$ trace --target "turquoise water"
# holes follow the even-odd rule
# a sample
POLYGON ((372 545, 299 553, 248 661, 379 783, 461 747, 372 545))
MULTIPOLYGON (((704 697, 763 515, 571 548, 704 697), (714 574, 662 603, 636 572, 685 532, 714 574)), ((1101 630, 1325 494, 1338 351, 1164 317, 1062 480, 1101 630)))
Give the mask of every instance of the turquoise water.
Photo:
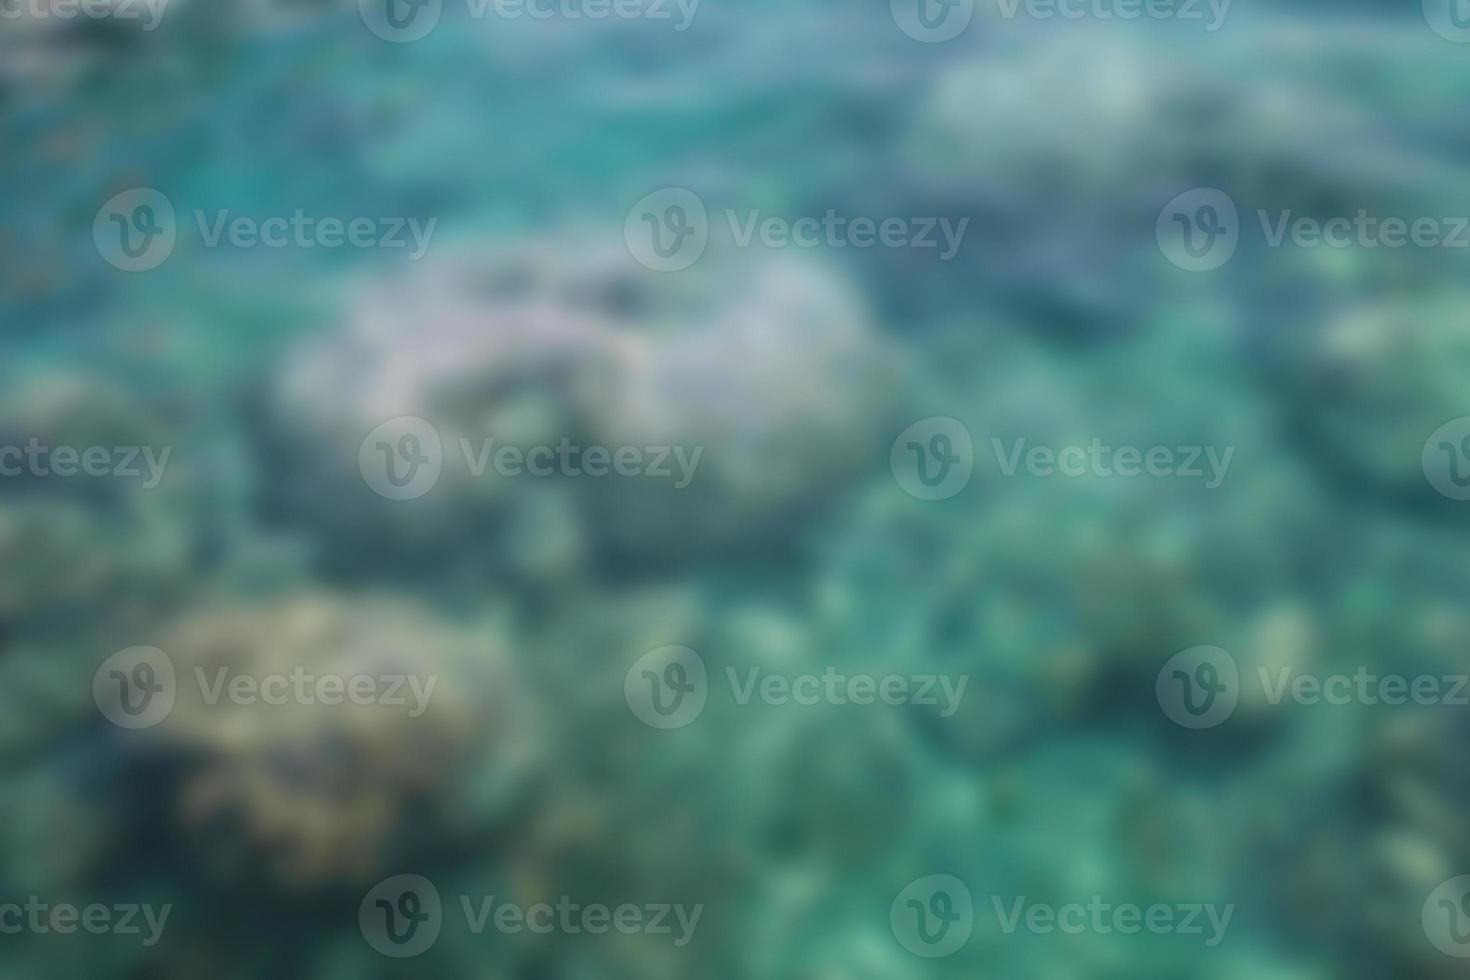
POLYGON ((1215 32, 1192 20, 1014 17, 985 2, 952 41, 916 41, 886 4, 700 3, 691 21, 476 18, 454 3, 422 41, 385 41, 352 3, 173 3, 158 27, 38 16, 0 25, 0 467, 0 594, 0 958, 5 976, 974 977, 1455 977, 1460 967, 1464 707, 1456 696, 1469 630, 1462 472, 1470 472, 1464 270, 1466 49, 1433 30, 1436 14, 1238 2, 1215 32), (172 210, 172 246, 154 267, 129 273, 110 230, 151 227, 126 192, 151 187, 172 210), (690 230, 667 188, 697 198, 708 246, 681 269, 638 234, 690 230), (400 703, 329 704, 298 676, 405 680, 400 703), (323 244, 325 219, 424 231, 423 250, 323 244), (106 449, 108 474, 66 476, 5 449, 106 449), (1238 245, 1221 259, 1202 187, 1228 198, 1238 245), (1436 244, 1384 244, 1383 219, 1430 220, 1436 244), (108 909, 98 933, 57 929, 50 908, 108 909), (122 906, 169 911, 152 938, 120 928, 122 906), (174 699, 158 719, 118 707, 156 683, 174 699), (599 933, 580 910, 666 909, 599 933), (301 214, 314 228, 271 248, 258 235, 301 214), (119 472, 127 448, 151 451, 159 479, 119 472), (1310 229, 1337 220, 1347 244, 1316 243, 1310 229), (872 241, 889 218, 902 242, 872 241), (279 676, 282 704, 258 696, 279 676))

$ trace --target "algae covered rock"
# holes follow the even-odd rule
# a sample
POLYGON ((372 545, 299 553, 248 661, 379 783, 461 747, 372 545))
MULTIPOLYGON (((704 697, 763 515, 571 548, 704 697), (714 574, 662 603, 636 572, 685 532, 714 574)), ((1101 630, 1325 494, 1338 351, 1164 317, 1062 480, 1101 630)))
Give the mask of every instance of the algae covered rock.
POLYGON ((261 874, 283 888, 298 889, 371 876, 433 827, 451 837, 477 772, 505 781, 519 779, 532 752, 534 712, 517 692, 513 671, 495 638, 449 625, 398 601, 341 601, 310 595, 261 606, 201 607, 166 629, 158 645, 174 662, 176 701, 156 730, 159 747, 183 760, 173 815, 202 866, 230 876, 261 874))
POLYGON ((0 498, 0 628, 102 619, 131 606, 156 604, 185 590, 198 531, 192 509, 180 506, 178 494, 188 486, 188 464, 174 457, 180 428, 124 389, 81 373, 45 377, 16 387, 0 406, 0 476, 5 492, 0 498))

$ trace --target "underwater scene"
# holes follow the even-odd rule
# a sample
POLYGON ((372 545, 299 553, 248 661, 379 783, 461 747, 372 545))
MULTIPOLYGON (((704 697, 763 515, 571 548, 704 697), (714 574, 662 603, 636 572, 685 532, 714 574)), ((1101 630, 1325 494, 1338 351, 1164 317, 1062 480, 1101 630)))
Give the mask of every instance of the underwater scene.
POLYGON ((0 0, 0 980, 394 980, 1453 980, 1470 974, 1470 1, 1243 0, 0 0))

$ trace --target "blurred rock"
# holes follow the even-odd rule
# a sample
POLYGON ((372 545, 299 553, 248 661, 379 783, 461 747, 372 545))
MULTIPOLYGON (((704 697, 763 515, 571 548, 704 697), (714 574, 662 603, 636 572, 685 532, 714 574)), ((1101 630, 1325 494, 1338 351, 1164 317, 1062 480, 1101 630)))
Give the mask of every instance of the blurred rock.
POLYGON ((266 414, 263 464, 273 471, 270 508, 282 517, 309 523, 323 534, 333 563, 351 565, 420 560, 504 572, 507 535, 528 521, 557 529, 562 566, 623 556, 636 564, 683 565, 725 551, 780 546, 844 492, 848 481, 872 465, 875 428, 885 414, 890 374, 861 304, 840 279, 803 262, 774 257, 671 277, 642 271, 623 252, 546 246, 513 254, 466 256, 422 267, 408 280, 367 288, 343 329, 308 342, 286 363, 266 414), (431 421, 442 443, 444 471, 422 499, 386 501, 368 488, 358 468, 361 441, 380 423, 407 414, 431 421), (493 465, 475 477, 466 454, 480 454, 489 438, 498 447, 636 447, 649 468, 661 459, 667 476, 500 475, 493 465))
MULTIPOLYGON (((517 687, 506 653, 494 638, 451 626, 399 601, 342 602, 316 594, 265 605, 198 609, 168 629, 158 644, 174 659, 179 694, 171 715, 156 730, 162 746, 186 760, 175 813, 199 866, 234 879, 261 876, 290 891, 366 881, 391 869, 394 857, 437 833, 447 839, 463 831, 464 792, 476 770, 505 783, 522 779, 534 748, 535 711, 517 687), (260 683, 270 675, 285 676, 292 685, 258 693, 231 694, 240 677, 260 683), (372 694, 344 697, 362 677, 371 679, 372 694), (335 684, 335 693, 316 685, 319 678, 335 684)), ((482 835, 494 825, 495 813, 476 812, 473 826, 482 835)), ((514 795, 502 791, 495 795, 501 804, 514 795)))

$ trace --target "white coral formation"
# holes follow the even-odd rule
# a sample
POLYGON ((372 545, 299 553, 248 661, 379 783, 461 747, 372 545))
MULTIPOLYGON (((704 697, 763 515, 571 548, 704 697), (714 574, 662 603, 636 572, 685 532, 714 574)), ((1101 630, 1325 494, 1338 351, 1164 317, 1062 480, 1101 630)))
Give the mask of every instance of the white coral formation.
POLYGON ((1337 460, 1356 473, 1382 483, 1416 488, 1423 480, 1421 452, 1425 439, 1446 421, 1466 414, 1464 393, 1470 380, 1470 340, 1463 327, 1465 292, 1452 290, 1381 300, 1334 313, 1316 336, 1316 343, 1292 365, 1294 408, 1305 426, 1337 460))
POLYGON ((371 500, 350 522, 390 537, 394 525, 461 538, 467 521, 545 519, 528 501, 560 499, 561 520, 580 529, 570 554, 626 545, 645 555, 766 535, 796 508, 819 505, 871 459, 887 396, 888 370, 862 305, 842 281, 791 256, 752 259, 732 268, 662 277, 639 268, 623 251, 545 247, 538 251, 456 257, 364 293, 343 329, 308 345, 287 363, 274 404, 275 425, 328 472, 294 504, 309 515, 340 500, 370 497, 357 468, 362 437, 383 421, 407 415, 429 419, 443 442, 444 467, 425 508, 371 500), (651 466, 654 449, 669 446, 668 475, 585 477, 559 497, 560 479, 471 472, 463 445, 479 450, 490 437, 496 447, 576 446, 637 447, 651 466))
POLYGON ((1400 122, 1413 105, 1396 106, 1392 92, 1376 96, 1381 107, 1335 83, 1332 73, 1351 74, 1369 57, 1421 71, 1425 59, 1417 24, 1383 25, 1371 33, 1347 30, 1308 36, 1283 28, 1264 36, 1218 33, 1209 44, 1177 49, 1155 43, 1145 32, 1098 29, 1061 32, 1026 44, 999 45, 942 73, 921 105, 909 144, 912 164, 928 181, 947 182, 965 195, 1047 212, 1062 207, 1092 214, 1157 209, 1175 193, 1214 183, 1237 197, 1240 208, 1305 208, 1346 194, 1375 201, 1386 194, 1413 192, 1432 182, 1453 195, 1462 183, 1455 170, 1429 149, 1432 131, 1417 133, 1400 122))

